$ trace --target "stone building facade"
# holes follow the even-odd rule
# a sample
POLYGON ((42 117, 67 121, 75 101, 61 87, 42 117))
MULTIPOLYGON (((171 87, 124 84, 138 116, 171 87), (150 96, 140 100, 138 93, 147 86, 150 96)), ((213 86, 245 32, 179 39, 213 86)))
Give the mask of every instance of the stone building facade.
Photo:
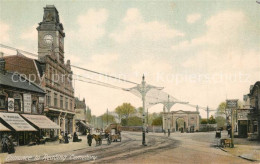
POLYGON ((248 114, 249 126, 249 130, 248 137, 252 139, 256 139, 260 140, 260 81, 259 81, 254 84, 254 85, 250 87, 250 93, 248 94, 250 101, 250 113, 248 114))
POLYGON ((180 130, 182 127, 184 131, 198 131, 199 129, 199 122, 200 120, 198 111, 184 111, 180 110, 178 111, 164 112, 163 115, 163 130, 166 130, 171 129, 169 130, 173 132, 177 131, 181 131, 180 130), (178 125, 178 120, 181 119, 182 119, 184 123, 182 126, 178 125))
POLYGON ((61 129, 54 132, 57 136, 61 131, 71 133, 75 132, 75 122, 74 115, 75 117, 74 89, 72 85, 72 72, 70 64, 70 60, 64 61, 64 39, 65 35, 64 31, 63 26, 59 19, 59 14, 56 8, 52 5, 47 5, 44 9, 44 13, 43 20, 39 24, 37 28, 38 34, 38 60, 28 58, 20 54, 20 53, 14 56, 9 56, 4 59, 6 59, 7 69, 12 71, 16 71, 25 75, 29 79, 34 81, 45 89, 46 94, 45 98, 44 109, 44 114, 53 121, 59 125, 60 125, 61 129))

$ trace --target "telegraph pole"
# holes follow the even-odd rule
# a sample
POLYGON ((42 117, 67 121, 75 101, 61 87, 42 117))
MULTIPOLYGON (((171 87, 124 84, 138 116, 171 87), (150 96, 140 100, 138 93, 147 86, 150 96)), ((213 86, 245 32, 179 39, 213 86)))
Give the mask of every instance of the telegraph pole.
POLYGON ((107 126, 108 124, 108 107, 107 109, 107 126))
POLYGON ((231 112, 231 148, 234 148, 234 110, 232 107, 231 112))
POLYGON ((207 122, 209 122, 209 109, 207 105, 207 122))
POLYGON ((238 105, 238 99, 233 99, 229 100, 226 100, 226 107, 231 110, 231 148, 234 148, 234 110, 237 109, 238 105))

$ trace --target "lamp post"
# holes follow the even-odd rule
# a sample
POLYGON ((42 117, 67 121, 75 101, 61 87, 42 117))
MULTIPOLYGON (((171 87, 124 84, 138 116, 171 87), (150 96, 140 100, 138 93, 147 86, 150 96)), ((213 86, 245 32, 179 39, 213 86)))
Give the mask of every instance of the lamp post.
POLYGON ((139 84, 136 86, 132 88, 128 89, 123 89, 126 91, 136 91, 140 93, 140 97, 142 98, 143 106, 143 113, 142 118, 143 122, 142 135, 142 145, 147 146, 146 144, 145 137, 146 125, 145 127, 146 123, 145 125, 146 120, 145 116, 146 110, 145 112, 146 106, 146 94, 152 89, 160 90, 164 89, 162 87, 158 87, 147 84, 146 85, 145 76, 143 75, 141 84, 139 84))
POLYGON ((226 100, 226 108, 230 109, 231 111, 231 148, 234 148, 234 110, 237 109, 238 105, 238 99, 232 99, 230 100, 226 100))

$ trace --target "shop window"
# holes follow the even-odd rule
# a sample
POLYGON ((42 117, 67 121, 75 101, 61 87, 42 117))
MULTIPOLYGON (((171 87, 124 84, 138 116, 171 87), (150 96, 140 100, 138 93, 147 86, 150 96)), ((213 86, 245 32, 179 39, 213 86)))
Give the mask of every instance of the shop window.
POLYGON ((0 96, 0 109, 4 109, 6 105, 4 104, 6 104, 5 100, 5 96, 1 95, 0 96))

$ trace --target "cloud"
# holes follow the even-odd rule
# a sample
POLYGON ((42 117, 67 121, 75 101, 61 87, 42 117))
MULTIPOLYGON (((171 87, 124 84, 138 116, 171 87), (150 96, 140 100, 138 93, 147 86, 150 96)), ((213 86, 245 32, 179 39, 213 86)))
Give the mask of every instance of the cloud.
POLYGON ((179 43, 179 44, 172 46, 172 49, 177 51, 180 50, 188 50, 195 47, 200 46, 211 46, 220 48, 224 48, 241 45, 241 40, 243 40, 243 35, 246 31, 245 30, 245 25, 247 25, 246 17, 243 12, 239 11, 227 10, 228 11, 223 11, 209 18, 206 22, 207 31, 203 36, 196 38, 195 38, 190 41, 184 41, 179 43))
POLYGON ((1 28, 0 33, 0 40, 2 43, 6 43, 7 41, 7 43, 10 42, 10 35, 9 34, 10 30, 10 26, 6 23, 2 21, 0 21, 0 30, 1 28))
POLYGON ((187 16, 186 20, 189 24, 193 24, 194 23, 201 19, 201 14, 195 13, 193 14, 191 14, 187 16))
POLYGON ((29 28, 20 35, 21 39, 33 41, 35 41, 33 42, 37 41, 38 37, 38 34, 36 29, 38 25, 36 24, 34 25, 33 26, 29 28))
POLYGON ((87 65, 88 65, 88 68, 90 68, 94 70, 103 71, 107 71, 105 72, 111 71, 111 70, 113 66, 119 58, 119 55, 115 53, 106 53, 104 54, 98 54, 92 55, 87 65))
POLYGON ((80 40, 83 44, 87 45, 95 43, 96 41, 104 36, 106 32, 105 27, 105 23, 107 22, 108 16, 109 15, 107 10, 102 8, 103 9, 97 9, 91 8, 93 9, 90 9, 85 13, 81 15, 78 16, 77 21, 78 26, 78 30, 74 31, 70 31, 68 32, 74 41, 75 40, 80 40))
POLYGON ((110 34, 110 37, 119 43, 123 42, 127 42, 131 40, 146 39, 144 40, 155 41, 167 39, 171 39, 178 36, 184 36, 184 33, 181 32, 173 28, 169 27, 169 25, 163 22, 155 21, 145 22, 141 14, 138 9, 134 8, 132 8, 127 10, 126 14, 122 21, 120 25, 120 28, 114 32, 110 34))
MULTIPOLYGON (((258 75, 259 78, 260 62, 260 55, 259 48, 255 47, 250 47, 248 41, 244 36, 250 28, 250 24, 247 20, 246 15, 240 11, 229 10, 227 11, 223 11, 212 16, 206 22, 207 30, 204 35, 197 38, 195 38, 190 41, 184 41, 172 47, 173 50, 179 53, 185 51, 186 53, 190 53, 190 57, 185 60, 181 65, 186 69, 190 69, 203 72, 206 72, 210 74, 217 73, 237 73, 241 72, 246 74, 251 77, 250 81, 251 80, 256 78, 252 76, 258 75)), ((250 38, 252 43, 254 38, 250 38)))
POLYGON ((144 73, 146 77, 149 77, 149 79, 154 79, 153 82, 154 83, 160 83, 157 85, 162 85, 162 82, 165 82, 165 74, 167 74, 173 71, 173 67, 168 61, 162 60, 158 60, 153 58, 149 58, 151 59, 142 60, 132 65, 131 69, 132 71, 130 72, 134 72, 136 77, 141 77, 144 73), (163 81, 160 81, 162 80, 157 78, 163 77, 163 81))

